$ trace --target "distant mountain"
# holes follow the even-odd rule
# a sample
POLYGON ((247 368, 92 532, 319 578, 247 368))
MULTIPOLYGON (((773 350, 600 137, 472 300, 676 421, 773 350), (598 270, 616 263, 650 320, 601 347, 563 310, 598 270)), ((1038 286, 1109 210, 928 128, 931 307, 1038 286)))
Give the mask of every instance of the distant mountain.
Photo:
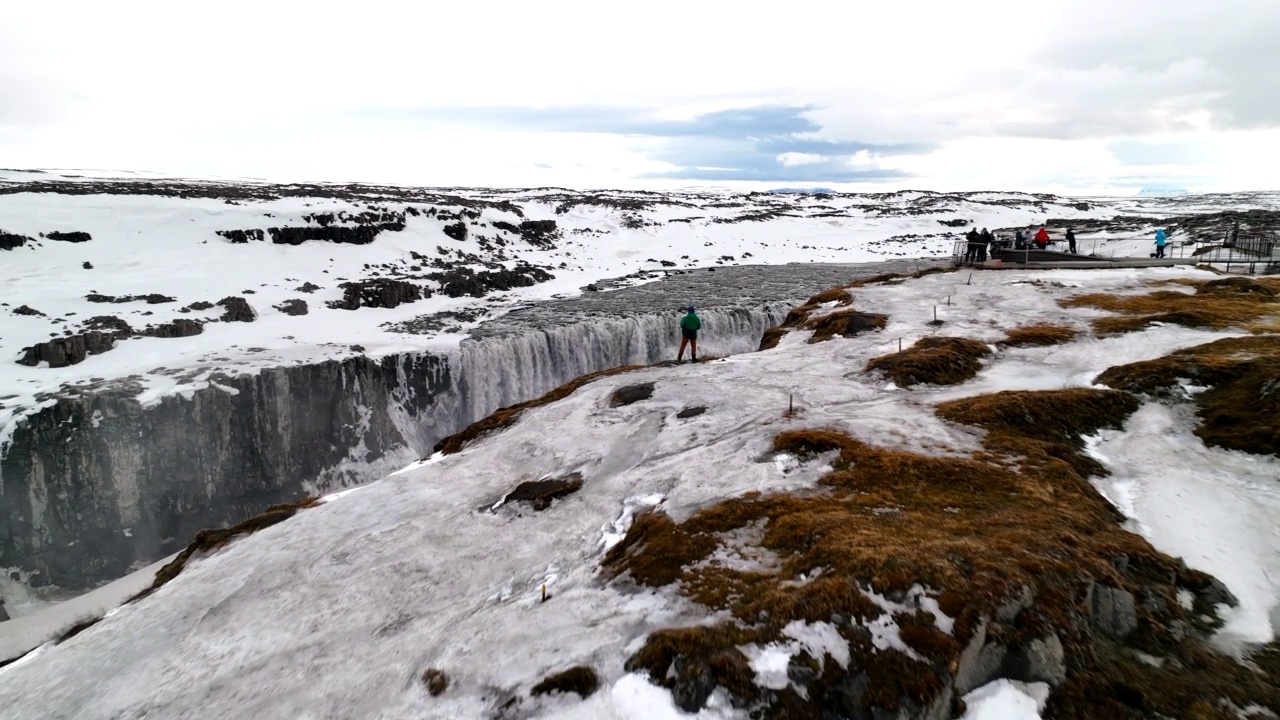
POLYGON ((1138 193, 1138 197, 1161 197, 1184 196, 1188 194, 1188 190, 1182 187, 1162 185, 1146 186, 1138 193))

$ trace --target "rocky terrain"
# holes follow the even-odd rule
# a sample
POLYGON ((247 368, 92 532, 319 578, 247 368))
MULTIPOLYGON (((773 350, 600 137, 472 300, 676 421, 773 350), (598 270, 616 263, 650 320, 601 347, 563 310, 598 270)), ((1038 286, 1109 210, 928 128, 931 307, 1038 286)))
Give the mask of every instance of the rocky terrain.
MULTIPOLYGON (((129 602, 101 618, 83 618, 34 651, 0 667, 0 717, 27 717, 39 708, 103 719, 145 713, 214 718, 229 714, 480 718, 869 718, 994 720, 990 706, 1025 708, 1019 717, 1256 720, 1280 714, 1280 532, 1275 380, 1280 284, 1269 278, 1228 277, 1189 268, 957 272, 899 269, 855 275, 777 315, 766 348, 700 364, 634 363, 582 375, 536 398, 504 407, 437 443, 425 458, 359 490, 279 506, 230 528, 201 532, 129 602), (1018 310, 988 313, 996 302, 1018 310)), ((513 342, 530 334, 503 332, 484 342, 513 342)))
POLYGON ((956 235, 971 226, 1014 227, 1052 220, 1079 224, 1094 243, 1125 243, 1158 222, 1231 208, 1258 213, 1277 206, 1272 194, 1144 200, 1072 199, 1016 193, 744 194, 710 191, 665 193, 460 189, 446 191, 388 186, 106 179, 5 171, 0 179, 0 356, 0 477, 0 490, 15 498, 0 515, 0 566, 24 584, 82 588, 122 574, 176 549, 196 527, 233 523, 269 504, 365 481, 498 407, 534 397, 578 375, 632 362, 653 362, 671 351, 673 314, 689 302, 709 309, 724 353, 756 348, 762 330, 780 320, 788 305, 829 284, 817 264, 877 261, 948 256, 956 235), (539 303, 582 296, 599 301, 536 312, 539 303), (773 278, 764 268, 787 265, 794 269, 773 278))

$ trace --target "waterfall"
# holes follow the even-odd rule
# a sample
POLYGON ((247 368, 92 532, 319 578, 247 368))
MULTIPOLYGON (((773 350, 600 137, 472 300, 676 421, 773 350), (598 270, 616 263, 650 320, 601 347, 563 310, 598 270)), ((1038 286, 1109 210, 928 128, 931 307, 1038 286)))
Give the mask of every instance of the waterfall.
MULTIPOLYGON (((460 428, 506 406, 536 398, 584 374, 620 366, 650 364, 675 358, 680 341, 677 319, 668 314, 645 314, 627 317, 600 318, 552 328, 464 341, 458 355, 456 426, 460 428)), ((723 356, 757 350, 763 332, 781 322, 790 306, 782 302, 755 308, 730 307, 708 310, 700 315, 703 325, 698 349, 702 355, 723 356)))

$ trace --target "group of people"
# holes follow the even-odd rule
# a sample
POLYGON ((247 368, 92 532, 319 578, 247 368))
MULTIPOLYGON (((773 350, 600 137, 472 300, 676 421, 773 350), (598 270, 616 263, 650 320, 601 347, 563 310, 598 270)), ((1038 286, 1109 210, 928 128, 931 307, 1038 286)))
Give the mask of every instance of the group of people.
MULTIPOLYGON (((975 229, 970 230, 966 235, 967 250, 964 258, 966 262, 986 262, 988 249, 994 245, 1010 245, 1008 240, 1000 241, 986 228, 979 230, 975 229)), ((1019 250, 1035 248, 1044 251, 1053 240, 1045 227, 1041 226, 1033 235, 1017 229, 1012 244, 1012 249, 1019 250)), ((1077 254, 1076 237, 1073 228, 1067 228, 1064 238, 1068 244, 1068 253, 1077 254)))
MULTIPOLYGON (((966 262, 986 262, 989 247, 1009 247, 1009 241, 996 239, 986 228, 979 230, 975 228, 970 230, 966 235, 967 248, 964 258, 966 262)), ((1016 230, 1011 249, 1018 250, 1033 249, 1046 250, 1053 240, 1045 226, 1041 226, 1034 234, 1020 230, 1016 230)), ((1168 231, 1160 227, 1155 233, 1155 251, 1150 257, 1157 258, 1165 258, 1165 249, 1170 244, 1168 231)), ((1064 236, 1069 254, 1078 254, 1074 228, 1068 228, 1064 236)))

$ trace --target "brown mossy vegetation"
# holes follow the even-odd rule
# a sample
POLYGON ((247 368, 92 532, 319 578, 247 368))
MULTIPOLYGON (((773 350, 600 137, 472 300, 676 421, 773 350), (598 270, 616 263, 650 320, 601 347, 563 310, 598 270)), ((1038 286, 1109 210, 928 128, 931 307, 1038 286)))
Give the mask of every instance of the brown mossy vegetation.
POLYGON ((1280 335, 1270 334, 1225 339, 1181 350, 1161 358, 1109 368, 1096 378, 1095 382, 1126 391, 1160 397, 1176 397, 1182 394, 1181 381, 1209 388, 1193 396, 1200 422, 1195 432, 1208 445, 1264 455, 1280 455, 1280 335))
POLYGON ((584 666, 577 666, 564 671, 548 676, 532 688, 531 694, 535 696, 553 693, 575 693, 585 699, 596 693, 600 683, 596 673, 592 668, 584 666))
POLYGON ((867 363, 865 371, 881 370, 901 388, 921 384, 952 385, 971 379, 981 370, 981 359, 992 353, 987 344, 967 338, 932 336, 923 338, 906 350, 874 358, 867 363))
POLYGON ((835 336, 850 337, 866 332, 883 329, 887 324, 888 316, 883 314, 865 313, 850 309, 846 309, 810 318, 801 326, 805 329, 814 331, 808 342, 812 344, 828 340, 835 336))
POLYGON ((293 503, 269 506, 265 512, 230 528, 206 529, 198 532, 192 542, 171 561, 158 570, 152 583, 149 587, 128 599, 125 604, 131 603, 147 597, 178 576, 193 557, 198 554, 216 551, 236 539, 280 523, 292 517, 301 510, 316 506, 322 502, 319 498, 307 497, 293 503))
POLYGON ((1079 331, 1069 326, 1042 323, 1010 329, 1007 333, 1006 338, 998 343, 1001 347, 1040 347, 1064 344, 1073 340, 1079 335, 1079 331))
POLYGON ((513 425, 524 411, 549 404, 567 397, 583 386, 595 380, 641 369, 647 366, 621 366, 584 375, 569 382, 536 399, 499 409, 487 417, 468 426, 461 431, 439 441, 434 448, 434 452, 441 452, 447 455, 459 452, 469 443, 487 434, 513 425))
POLYGON ((1171 290, 1161 290, 1141 295, 1122 295, 1102 293, 1085 294, 1063 299, 1060 303, 1064 308, 1091 307, 1119 314, 1094 320, 1093 329, 1102 336, 1142 330, 1156 323, 1174 324, 1189 327, 1219 329, 1250 326, 1280 314, 1280 280, 1269 278, 1227 277, 1211 281, 1182 283, 1194 286, 1196 291, 1190 294, 1171 290))
POLYGON ((446 673, 438 669, 430 668, 423 672, 421 679, 427 689, 429 694, 434 697, 440 696, 447 690, 449 683, 449 679, 446 673))
MULTIPOLYGON (((721 686, 764 718, 860 717, 874 707, 889 711, 944 702, 963 651, 982 628, 988 640, 1010 648, 1057 633, 1066 651, 1068 682, 1051 696, 1047 717, 1084 719, 1143 716, 1227 718, 1222 698, 1242 707, 1255 703, 1280 713, 1280 694, 1263 675, 1210 650, 1189 628, 1203 627, 1192 615, 1212 609, 1198 601, 1196 611, 1184 611, 1178 601, 1179 588, 1201 592, 1211 579, 1158 552, 1145 539, 1121 528, 1125 517, 1096 492, 1087 478, 1097 463, 1078 462, 1083 435, 1120 424, 1139 404, 1129 393, 1100 390, 1001 393, 951 402, 939 407, 941 417, 987 429, 983 450, 970 457, 929 455, 872 446, 831 428, 788 431, 777 436, 772 449, 807 459, 835 451, 839 455, 816 491, 779 495, 745 494, 705 508, 679 524, 657 510, 642 514, 604 560, 605 573, 651 587, 675 585, 684 596, 732 618, 720 624, 658 631, 628 660, 627 669, 648 671, 650 678, 696 706, 702 688, 721 686), (832 623, 850 647, 852 659, 846 670, 829 657, 793 659, 804 693, 758 689, 740 646, 786 641, 785 626, 796 621, 832 623), (952 634, 943 633, 927 610, 894 614, 901 638, 917 656, 874 648, 864 624, 886 612, 865 591, 900 600, 917 584, 927 589, 955 624, 952 634), (1092 627, 1087 598, 1095 582, 1139 597, 1137 628, 1123 646, 1106 639, 1092 627), (749 570, 716 562, 717 551, 733 552, 751 527, 759 531, 758 549, 777 559, 749 570), (1028 602, 997 623, 1001 610, 1029 588, 1028 602), (862 688, 856 711, 841 705, 852 682, 862 688), (1159 669, 1139 661, 1134 650, 1167 660, 1159 669)), ((1279 654, 1260 654, 1260 665, 1280 662, 1279 654)))

